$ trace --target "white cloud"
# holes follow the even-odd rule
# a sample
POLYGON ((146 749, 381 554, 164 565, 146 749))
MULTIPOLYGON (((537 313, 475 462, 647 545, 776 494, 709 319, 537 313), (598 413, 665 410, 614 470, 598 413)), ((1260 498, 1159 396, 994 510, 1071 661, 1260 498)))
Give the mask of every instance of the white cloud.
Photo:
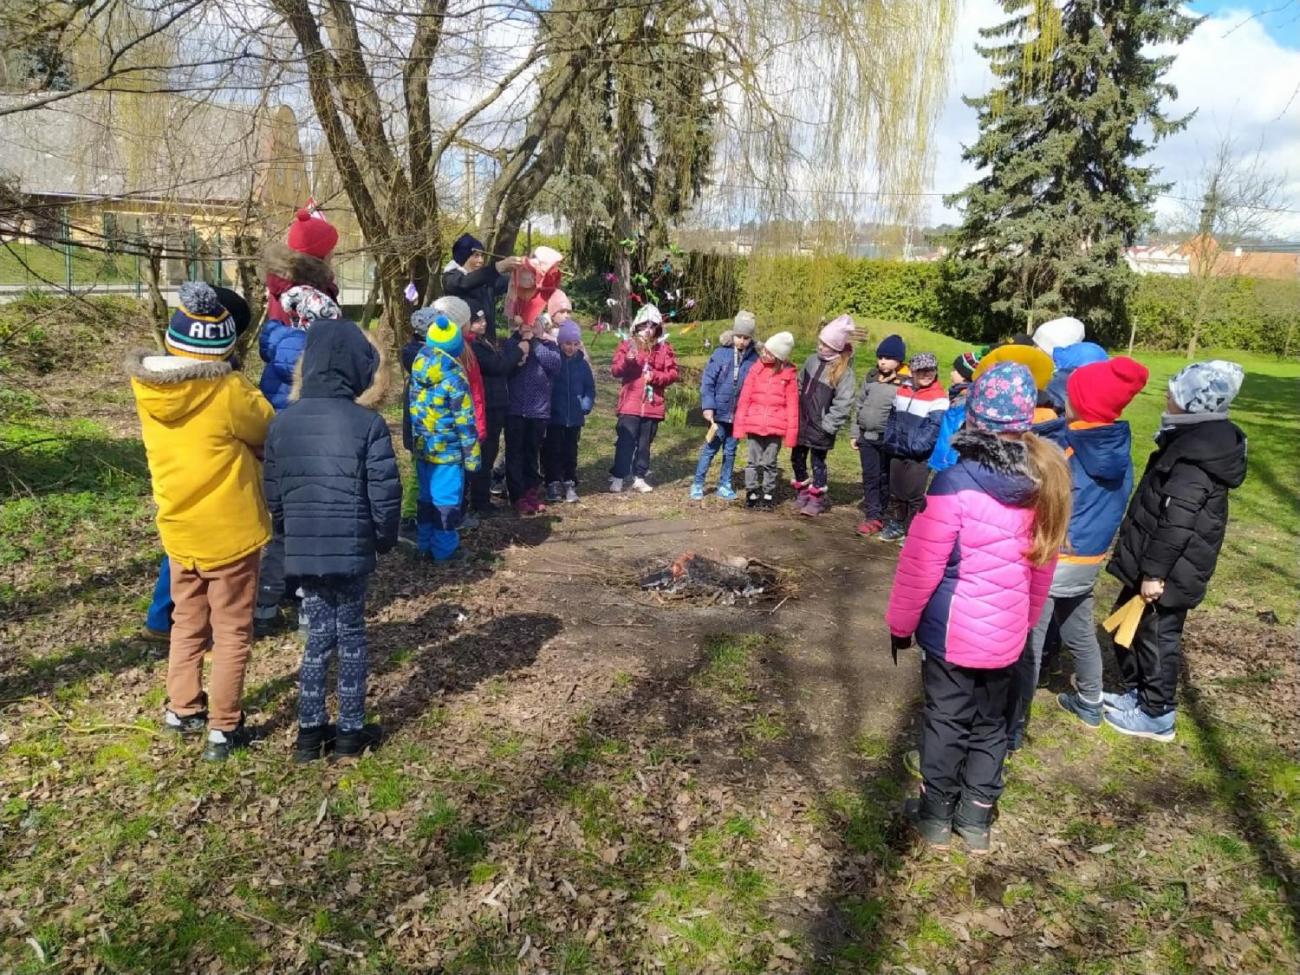
MULTIPOLYGON (((1267 170, 1286 174, 1287 182, 1279 206, 1298 212, 1278 214, 1272 230, 1279 235, 1300 236, 1300 49, 1284 46, 1270 36, 1264 23, 1239 10, 1226 10, 1205 21, 1177 51, 1177 58, 1167 77, 1179 90, 1179 99, 1168 108, 1171 116, 1198 111, 1186 129, 1159 144, 1148 160, 1161 168, 1163 180, 1177 184, 1195 180, 1205 156, 1210 154, 1224 135, 1231 133, 1243 151, 1252 153, 1258 147, 1267 170)), ((961 94, 979 95, 988 89, 992 79, 983 60, 974 50, 979 28, 999 23, 1006 17, 996 0, 966 0, 955 34, 950 92, 936 128, 933 190, 950 191, 966 185, 976 174, 975 168, 961 160, 961 145, 973 142, 977 132, 974 110, 962 104, 961 94)), ((955 221, 958 216, 935 199, 930 211, 932 222, 955 221)), ((1157 204, 1160 215, 1171 215, 1182 205, 1164 198, 1157 204)), ((1171 195, 1188 195, 1175 184, 1171 195)))

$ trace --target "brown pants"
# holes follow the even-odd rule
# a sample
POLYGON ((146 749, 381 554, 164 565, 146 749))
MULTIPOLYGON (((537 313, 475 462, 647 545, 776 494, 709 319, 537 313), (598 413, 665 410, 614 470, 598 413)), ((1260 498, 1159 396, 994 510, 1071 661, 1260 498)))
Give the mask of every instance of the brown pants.
POLYGON ((260 552, 255 552, 241 560, 212 570, 185 569, 173 560, 171 567, 171 596, 174 603, 167 680, 167 690, 171 711, 182 717, 200 713, 207 706, 210 728, 226 732, 236 729, 240 718, 243 684, 253 636, 253 612, 257 601, 260 552), (211 693, 206 699, 202 687, 203 657, 210 644, 212 654, 211 693))

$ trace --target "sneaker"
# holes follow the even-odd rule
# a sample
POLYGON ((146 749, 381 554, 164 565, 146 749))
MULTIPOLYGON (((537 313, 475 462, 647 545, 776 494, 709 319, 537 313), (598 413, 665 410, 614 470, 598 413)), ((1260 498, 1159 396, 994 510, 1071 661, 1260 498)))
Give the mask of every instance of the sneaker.
POLYGON ((858 535, 865 537, 869 537, 880 532, 884 527, 883 522, 877 519, 870 519, 862 521, 855 530, 858 535))
POLYGON ((259 607, 255 610, 254 619, 254 639, 261 639, 284 632, 287 626, 278 606, 273 607, 259 607))
POLYGON ((205 710, 192 715, 184 716, 179 716, 169 709, 165 709, 162 731, 183 736, 195 735, 204 732, 207 728, 208 715, 205 710))
POLYGON ((376 724, 368 724, 358 730, 347 732, 340 731, 337 735, 333 753, 335 759, 358 756, 368 749, 373 749, 378 747, 382 741, 382 727, 376 724))
POLYGON ((726 501, 731 501, 737 499, 737 492, 731 486, 720 483, 716 490, 716 496, 720 499, 726 501))
POLYGON ((492 473, 490 483, 490 495, 499 497, 505 495, 506 491, 506 479, 503 473, 499 475, 495 470, 492 473))
POLYGON ((564 503, 578 503, 580 498, 576 490, 576 482, 572 481, 564 481, 564 495, 563 499, 564 503))
POLYGON ((203 760, 211 762, 225 762, 233 750, 245 748, 254 740, 251 731, 245 727, 245 716, 241 713, 237 727, 230 731, 208 730, 206 745, 202 756, 203 760))
POLYGON ((905 538, 905 531, 900 523, 891 521, 886 523, 883 529, 877 536, 880 540, 888 542, 898 542, 905 538))
POLYGON ((790 486, 797 495, 801 494, 807 490, 811 484, 811 479, 802 481, 792 478, 790 482, 790 486))
POLYGON ((946 850, 949 846, 953 829, 954 801, 940 802, 933 801, 928 794, 923 794, 919 797, 908 799, 904 805, 904 814, 927 844, 937 850, 946 850))
POLYGON ((563 498, 563 490, 561 482, 557 481, 548 482, 546 486, 545 497, 545 502, 556 503, 561 502, 563 498))
POLYGON ((536 509, 528 497, 523 497, 513 503, 513 508, 517 515, 521 517, 530 516, 537 513, 536 509))
POLYGON ((1076 716, 1086 725, 1091 728, 1099 728, 1102 721, 1102 706, 1100 702, 1094 704, 1086 702, 1076 693, 1058 693, 1056 700, 1062 709, 1076 716))
POLYGON ((333 723, 309 728, 299 728, 293 756, 294 763, 302 764, 318 760, 331 750, 336 738, 336 727, 333 723))
POLYGON ((612 477, 611 476, 609 489, 610 493, 622 493, 624 490, 624 478, 612 477))
POLYGON ((653 486, 648 483, 644 477, 636 477, 632 484, 632 489, 640 493, 649 493, 654 490, 653 486))
POLYGON ((1112 728, 1122 734, 1164 742, 1172 742, 1175 738, 1175 713, 1171 711, 1159 717, 1151 717, 1139 708, 1120 711, 1109 711, 1104 714, 1104 721, 1112 728))
POLYGON ((146 642, 155 644, 166 645, 170 644, 170 631, 158 630, 146 625, 142 627, 139 636, 140 639, 146 642))
POLYGON ((526 492, 525 499, 533 509, 533 513, 538 513, 543 512, 547 509, 542 496, 543 491, 541 485, 535 485, 526 492))
POLYGON ((689 499, 695 501, 699 501, 704 499, 704 486, 702 482, 694 481, 691 486, 689 492, 689 499))
POLYGON ((1135 689, 1120 694, 1108 693, 1102 693, 1102 704, 1104 709, 1108 711, 1125 711, 1137 708, 1139 703, 1137 690, 1135 689))
POLYGON ((752 509, 758 508, 760 501, 760 494, 755 490, 747 490, 745 502, 747 508, 752 509))
POLYGON ((991 825, 995 811, 992 805, 984 806, 967 797, 963 796, 953 813, 952 830, 964 840, 970 854, 987 854, 991 845, 991 825))
POLYGON ((775 509, 775 503, 774 496, 769 493, 765 493, 762 497, 759 507, 765 511, 771 511, 775 509))

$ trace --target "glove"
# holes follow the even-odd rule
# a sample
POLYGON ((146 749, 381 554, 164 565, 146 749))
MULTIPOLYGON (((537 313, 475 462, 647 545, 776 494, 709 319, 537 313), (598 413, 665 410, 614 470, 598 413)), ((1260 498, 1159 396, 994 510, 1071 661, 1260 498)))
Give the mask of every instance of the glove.
POLYGON ((891 654, 894 664, 898 665, 898 651, 909 649, 913 644, 913 639, 911 635, 905 636, 898 636, 891 633, 891 654))

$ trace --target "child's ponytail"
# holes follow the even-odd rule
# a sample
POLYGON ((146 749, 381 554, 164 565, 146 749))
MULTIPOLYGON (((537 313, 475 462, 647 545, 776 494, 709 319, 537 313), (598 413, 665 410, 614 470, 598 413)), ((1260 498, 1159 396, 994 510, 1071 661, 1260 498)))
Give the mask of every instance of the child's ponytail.
POLYGON ((1030 472, 1037 485, 1033 508, 1035 513, 1032 544, 1027 556, 1033 565, 1041 566, 1056 556, 1066 541, 1071 512, 1072 486, 1068 464, 1062 451, 1053 443, 1032 433, 1024 433, 1021 439, 1027 450, 1030 472))
POLYGON ((852 363, 854 351, 852 344, 846 344, 840 352, 831 367, 826 382, 833 388, 837 386, 842 376, 852 363))

